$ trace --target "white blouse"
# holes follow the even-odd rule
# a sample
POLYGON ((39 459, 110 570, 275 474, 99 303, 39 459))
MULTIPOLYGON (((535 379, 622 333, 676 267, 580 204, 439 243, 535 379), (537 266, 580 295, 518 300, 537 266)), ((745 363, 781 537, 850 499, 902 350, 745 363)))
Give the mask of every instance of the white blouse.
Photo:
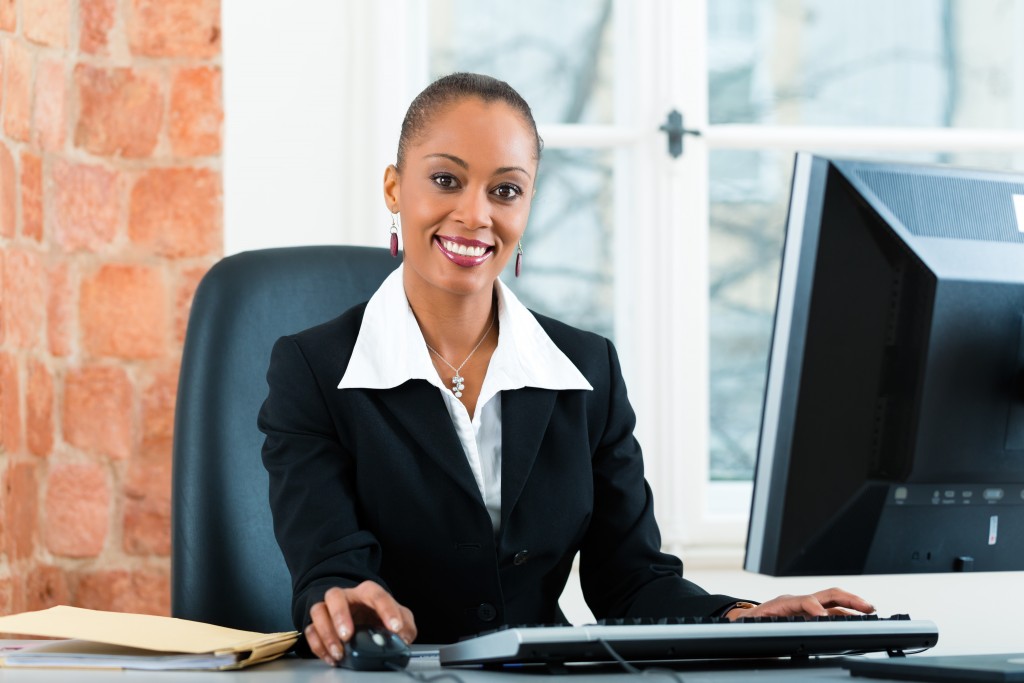
POLYGON ((475 414, 471 420, 466 408, 436 372, 423 336, 406 298, 401 265, 384 282, 368 302, 350 361, 337 388, 386 389, 396 387, 411 379, 423 379, 437 387, 443 398, 496 532, 499 526, 501 509, 501 401, 497 400, 501 391, 531 387, 554 390, 590 390, 594 389, 576 367, 550 339, 533 315, 501 281, 497 280, 499 338, 482 384, 475 414))

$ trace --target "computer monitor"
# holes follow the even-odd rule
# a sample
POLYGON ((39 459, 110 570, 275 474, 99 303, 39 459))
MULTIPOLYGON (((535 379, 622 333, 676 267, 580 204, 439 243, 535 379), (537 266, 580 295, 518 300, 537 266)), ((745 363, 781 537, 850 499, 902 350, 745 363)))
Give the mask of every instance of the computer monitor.
POLYGON ((831 575, 961 571, 1024 570, 1024 175, 797 155, 767 379, 745 565, 748 570, 773 575, 831 575))

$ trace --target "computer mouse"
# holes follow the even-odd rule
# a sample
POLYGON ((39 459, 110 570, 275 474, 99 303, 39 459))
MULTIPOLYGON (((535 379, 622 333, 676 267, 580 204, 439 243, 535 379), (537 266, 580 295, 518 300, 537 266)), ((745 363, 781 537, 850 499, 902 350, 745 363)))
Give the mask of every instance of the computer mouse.
POLYGON ((348 669, 362 671, 387 671, 406 667, 411 657, 411 651, 408 645, 396 634, 379 627, 357 626, 352 637, 344 646, 344 656, 338 666, 348 669))

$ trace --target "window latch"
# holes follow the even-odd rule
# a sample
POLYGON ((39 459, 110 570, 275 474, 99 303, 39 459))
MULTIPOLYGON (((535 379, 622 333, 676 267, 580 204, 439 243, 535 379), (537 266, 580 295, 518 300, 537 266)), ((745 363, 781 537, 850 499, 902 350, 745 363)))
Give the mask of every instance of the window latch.
POLYGON ((664 131, 668 137, 668 152, 673 158, 677 158, 681 156, 683 152, 683 135, 689 135, 700 136, 702 133, 698 130, 685 128, 683 124, 683 115, 677 110, 673 109, 667 115, 666 122, 659 127, 659 130, 664 131))

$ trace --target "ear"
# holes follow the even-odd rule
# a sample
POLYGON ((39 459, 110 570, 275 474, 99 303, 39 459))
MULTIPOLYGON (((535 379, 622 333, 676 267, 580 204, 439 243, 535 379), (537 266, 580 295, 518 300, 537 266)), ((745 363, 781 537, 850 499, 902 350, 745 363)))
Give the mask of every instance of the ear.
POLYGON ((400 210, 400 182, 399 171, 395 165, 391 164, 385 170, 383 182, 383 186, 385 202, 390 213, 398 213, 400 210))

